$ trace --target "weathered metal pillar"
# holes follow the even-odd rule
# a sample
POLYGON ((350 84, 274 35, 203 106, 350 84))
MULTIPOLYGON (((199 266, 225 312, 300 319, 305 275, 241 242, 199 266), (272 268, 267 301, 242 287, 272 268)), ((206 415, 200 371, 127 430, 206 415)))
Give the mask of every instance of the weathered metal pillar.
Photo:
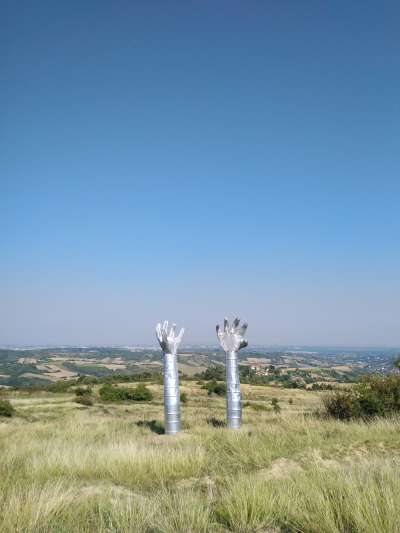
POLYGON ((183 336, 184 328, 182 328, 178 336, 175 339, 174 334, 176 325, 173 323, 169 337, 167 331, 169 322, 165 321, 161 331, 161 323, 156 326, 156 334, 164 355, 164 406, 165 434, 170 435, 174 434, 181 430, 180 396, 179 391, 179 382, 177 362, 177 350, 183 336))
POLYGON ((227 427, 230 429, 239 429, 242 425, 242 403, 240 387, 240 382, 238 368, 238 351, 242 348, 246 347, 249 343, 243 337, 247 328, 248 324, 244 323, 239 330, 240 319, 236 318, 230 331, 229 328, 229 323, 226 317, 224 323, 224 332, 221 331, 219 325, 217 327, 217 334, 222 347, 226 354, 226 375, 227 397, 227 427))

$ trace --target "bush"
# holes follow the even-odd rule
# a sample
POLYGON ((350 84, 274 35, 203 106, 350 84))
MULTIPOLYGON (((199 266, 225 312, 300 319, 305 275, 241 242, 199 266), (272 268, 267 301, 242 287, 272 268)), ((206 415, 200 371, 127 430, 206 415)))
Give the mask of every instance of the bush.
POLYGON ((7 400, 0 400, 0 417, 10 417, 14 414, 15 410, 12 406, 10 402, 7 400))
POLYGON ((216 379, 214 379, 201 387, 204 389, 208 390, 208 394, 210 395, 214 393, 221 396, 225 396, 226 394, 226 383, 224 382, 219 382, 218 383, 216 379))
POLYGON ((78 396, 75 398, 75 402, 82 405, 87 406, 93 406, 93 402, 90 396, 88 395, 84 395, 82 396, 78 396))
POLYGON ((361 408, 356 394, 353 390, 343 389, 341 390, 336 390, 332 393, 328 394, 323 394, 322 399, 324 410, 323 414, 326 416, 341 420, 349 420, 352 418, 360 416, 361 412, 361 408))
POLYGON ((336 390, 329 394, 324 394, 322 398, 323 410, 322 414, 328 416, 342 420, 348 420, 359 417, 366 419, 376 416, 385 417, 400 411, 400 376, 393 374, 384 376, 367 374, 360 377, 352 390, 336 390))
POLYGON ((380 416, 386 416, 392 413, 400 411, 400 376, 394 374, 390 374, 385 376, 373 375, 365 375, 360 377, 357 384, 354 389, 358 397, 362 412, 364 416, 369 417, 377 415, 380 416))
POLYGON ((139 401, 149 401, 153 400, 153 395, 144 383, 139 383, 136 389, 130 389, 126 387, 119 388, 111 385, 107 384, 100 388, 99 393, 103 401, 107 403, 120 403, 126 400, 139 401))
POLYGON ((90 388, 89 386, 85 388, 81 387, 77 387, 74 392, 78 396, 87 396, 91 394, 92 392, 91 386, 90 388))
POLYGON ((187 403, 188 401, 188 397, 186 393, 183 393, 180 395, 180 399, 181 403, 187 403))
POLYGON ((272 398, 271 403, 275 412, 275 413, 279 413, 281 409, 278 403, 279 402, 278 398, 272 398))
POLYGON ((120 403, 126 399, 126 390, 122 388, 120 389, 117 387, 107 384, 100 388, 99 393, 103 401, 107 403, 120 403))
POLYGON ((133 392, 132 397, 131 399, 135 401, 151 401, 153 400, 153 396, 151 392, 146 386, 144 383, 139 383, 135 390, 133 392))
POLYGON ((47 387, 47 390, 54 393, 65 393, 69 389, 71 384, 67 381, 60 380, 56 382, 51 384, 47 387))

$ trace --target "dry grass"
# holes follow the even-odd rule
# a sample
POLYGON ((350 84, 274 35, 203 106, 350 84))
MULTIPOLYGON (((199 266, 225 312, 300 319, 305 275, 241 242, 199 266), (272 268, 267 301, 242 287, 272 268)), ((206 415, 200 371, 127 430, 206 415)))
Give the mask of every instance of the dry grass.
POLYGON ((268 406, 273 396, 280 398, 281 414, 244 408, 244 427, 235 432, 224 429, 225 399, 210 396, 194 382, 183 382, 180 391, 188 394, 190 402, 182 406, 183 431, 173 437, 162 435, 163 419, 162 386, 149 384, 156 398, 151 404, 93 406, 86 408, 73 403, 70 397, 11 399, 19 416, 0 423, 0 531, 6 533, 48 533, 141 532, 146 533, 252 531, 256 530, 313 533, 399 533, 399 515, 400 468, 398 459, 400 444, 400 423, 398 419, 378 420, 369 424, 318 420, 308 415, 318 402, 318 393, 276 388, 243 386, 244 400, 268 406))

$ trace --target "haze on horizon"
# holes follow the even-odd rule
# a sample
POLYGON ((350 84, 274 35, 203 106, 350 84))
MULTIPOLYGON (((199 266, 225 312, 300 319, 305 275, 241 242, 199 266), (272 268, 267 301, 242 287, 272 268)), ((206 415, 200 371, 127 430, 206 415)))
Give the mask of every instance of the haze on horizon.
POLYGON ((183 345, 217 345, 215 326, 238 316, 249 323, 247 335, 250 345, 366 346, 400 347, 399 151, 399 40, 400 4, 395 0, 347 2, 225 0, 176 2, 171 0, 62 2, 14 0, 1 4, 0 102, 2 112, 0 178, 0 345, 71 345, 156 345, 155 324, 166 319, 186 328, 183 345))

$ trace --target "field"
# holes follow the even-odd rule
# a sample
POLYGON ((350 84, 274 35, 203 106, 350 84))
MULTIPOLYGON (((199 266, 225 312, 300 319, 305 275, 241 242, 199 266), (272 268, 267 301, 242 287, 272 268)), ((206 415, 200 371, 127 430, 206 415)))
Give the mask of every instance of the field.
POLYGON ((320 392, 242 385, 244 426, 239 432, 225 429, 225 398, 208 395, 196 382, 182 381, 180 393, 187 392, 190 401, 182 406, 183 431, 174 436, 163 435, 163 387, 148 383, 155 397, 153 402, 142 404, 103 405, 97 400, 92 408, 75 404, 72 394, 59 395, 42 392, 25 398, 16 392, 7 392, 16 410, 16 416, 0 421, 0 532, 5 533, 61 533, 134 532, 185 533, 237 531, 328 533, 398 533, 400 512, 399 418, 381 419, 370 423, 327 421, 310 415, 320 403, 320 392), (280 413, 275 413, 271 404, 273 396, 279 399, 280 413))

